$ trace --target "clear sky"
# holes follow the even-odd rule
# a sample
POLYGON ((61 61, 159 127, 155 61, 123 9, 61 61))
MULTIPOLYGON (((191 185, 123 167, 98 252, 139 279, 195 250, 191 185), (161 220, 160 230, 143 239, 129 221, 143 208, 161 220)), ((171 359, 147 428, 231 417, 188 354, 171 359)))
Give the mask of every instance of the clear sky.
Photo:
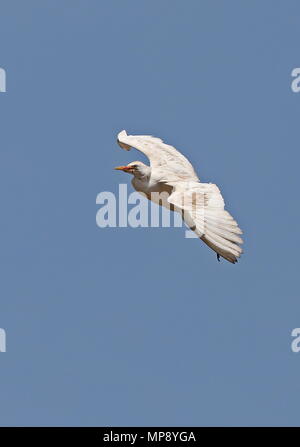
POLYGON ((299 136, 300 94, 291 92, 291 69, 300 66, 300 5, 298 1, 129 0, 125 1, 67 0, 2 0, 0 20, 0 65, 7 73, 7 93, 0 93, 1 134, 0 159, 1 242, 0 325, 7 333, 7 353, 0 353, 0 425, 299 425, 300 353, 291 352, 291 330, 300 326, 299 271, 299 136), (245 254, 237 265, 217 261, 215 254, 198 240, 184 238, 184 228, 98 228, 95 223, 97 194, 102 191, 117 191, 119 182, 130 182, 130 177, 111 168, 143 157, 137 151, 125 152, 116 145, 116 133, 124 128, 131 134, 153 134, 178 147, 193 163, 202 181, 216 183, 221 189, 229 209, 244 230, 245 254))

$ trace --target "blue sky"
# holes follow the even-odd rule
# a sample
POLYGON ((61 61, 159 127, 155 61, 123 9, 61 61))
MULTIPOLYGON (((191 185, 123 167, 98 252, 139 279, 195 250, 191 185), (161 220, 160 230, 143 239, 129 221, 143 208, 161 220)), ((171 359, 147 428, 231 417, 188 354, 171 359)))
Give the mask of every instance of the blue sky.
POLYGON ((299 45, 299 2, 269 1, 134 1, 2 0, 0 22, 0 66, 7 72, 7 92, 0 94, 1 138, 0 160, 1 240, 0 326, 7 334, 7 353, 0 353, 0 425, 211 425, 299 425, 300 355, 291 351, 291 330, 300 326, 299 277, 299 126, 300 94, 291 92, 291 69, 300 66, 299 45), (244 230, 245 254, 237 265, 217 261, 214 253, 196 239, 184 239, 184 228, 98 228, 95 223, 97 194, 102 191, 117 192, 119 182, 129 182, 130 177, 111 168, 143 157, 138 153, 122 151, 115 143, 116 133, 125 128, 130 134, 153 134, 178 147, 193 163, 202 181, 216 183, 221 189, 228 207, 244 230))

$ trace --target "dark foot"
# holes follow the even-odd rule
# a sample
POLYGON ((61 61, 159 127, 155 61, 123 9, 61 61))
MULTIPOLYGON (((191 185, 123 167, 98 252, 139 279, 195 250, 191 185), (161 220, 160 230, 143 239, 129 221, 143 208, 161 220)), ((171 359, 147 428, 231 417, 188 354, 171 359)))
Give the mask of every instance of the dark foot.
POLYGON ((220 263, 220 256, 221 255, 217 254, 217 259, 220 263))

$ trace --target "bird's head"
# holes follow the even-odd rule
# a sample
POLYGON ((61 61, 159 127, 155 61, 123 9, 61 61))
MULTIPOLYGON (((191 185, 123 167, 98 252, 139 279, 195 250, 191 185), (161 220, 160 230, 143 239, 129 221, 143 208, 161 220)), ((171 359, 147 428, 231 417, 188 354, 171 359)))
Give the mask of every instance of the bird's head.
POLYGON ((119 170, 135 175, 134 176, 142 178, 150 175, 150 167, 139 161, 135 161, 130 163, 126 166, 119 166, 114 169, 119 170))

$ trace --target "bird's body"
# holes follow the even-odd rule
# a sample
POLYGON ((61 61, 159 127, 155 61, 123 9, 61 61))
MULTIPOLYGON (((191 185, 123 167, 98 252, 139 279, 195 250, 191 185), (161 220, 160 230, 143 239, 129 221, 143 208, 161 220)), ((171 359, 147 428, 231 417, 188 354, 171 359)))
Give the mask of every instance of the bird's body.
POLYGON ((172 192, 173 188, 165 183, 160 181, 160 179, 155 176, 155 173, 149 173, 149 175, 142 178, 137 177, 139 176, 134 176, 131 183, 135 190, 146 195, 148 199, 160 204, 166 208, 170 208, 170 204, 167 199, 172 192), (157 200, 161 196, 161 201, 157 200))
POLYGON ((138 161, 116 168, 133 174, 132 185, 137 191, 145 194, 148 199, 180 213, 185 222, 196 234, 204 242, 220 256, 232 263, 236 262, 242 251, 239 245, 243 242, 239 235, 242 233, 236 222, 228 212, 224 210, 224 201, 218 187, 211 183, 201 183, 190 162, 175 148, 164 143, 160 139, 149 136, 128 136, 124 130, 118 134, 118 143, 124 149, 129 150, 132 146, 144 153, 150 160, 150 167, 138 161))

